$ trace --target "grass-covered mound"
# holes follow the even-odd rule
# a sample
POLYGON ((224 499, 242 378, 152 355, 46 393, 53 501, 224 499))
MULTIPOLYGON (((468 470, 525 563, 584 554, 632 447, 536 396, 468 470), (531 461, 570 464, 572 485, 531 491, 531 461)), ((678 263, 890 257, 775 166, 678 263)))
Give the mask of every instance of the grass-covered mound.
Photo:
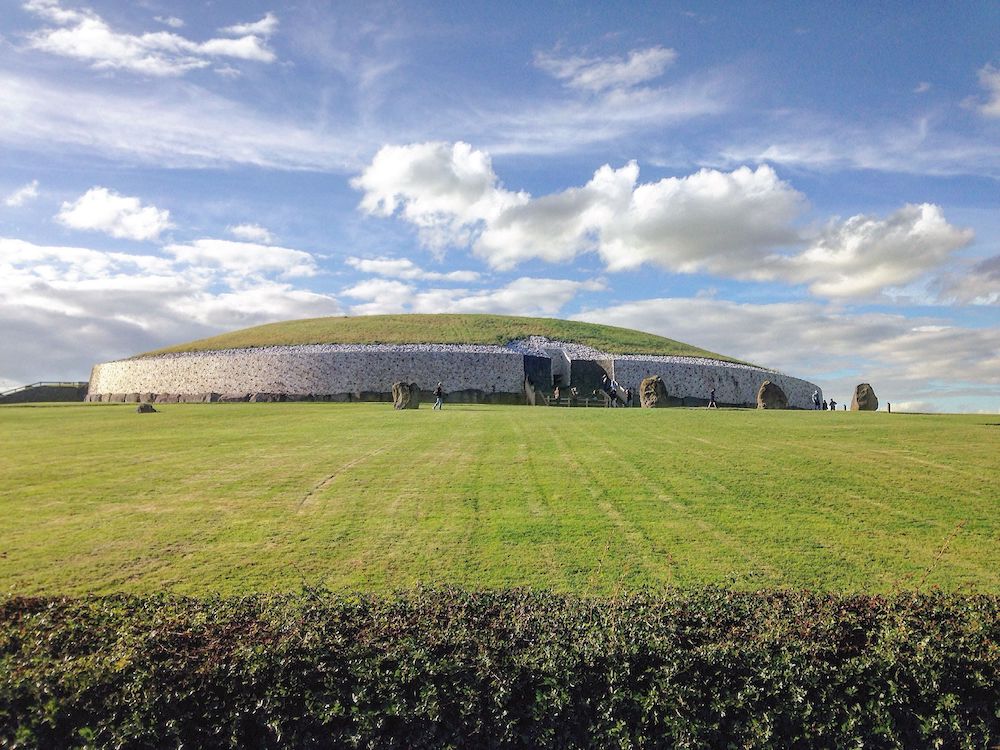
POLYGON ((772 747, 991 747, 1000 740, 1000 599, 941 595, 835 596, 790 592, 741 593, 713 590, 596 600, 514 591, 470 594, 452 590, 418 591, 389 599, 339 598, 318 591, 285 598, 195 599, 140 597, 0 600, 0 746, 33 748, 102 747, 411 748, 772 747))
POLYGON ((140 356, 148 356, 166 353, 287 345, 322 344, 471 344, 502 345, 537 334, 558 341, 583 344, 608 353, 695 356, 731 361, 731 358, 670 339, 635 330, 595 324, 554 319, 472 314, 401 314, 351 317, 329 317, 289 321, 258 326, 149 352, 140 356))

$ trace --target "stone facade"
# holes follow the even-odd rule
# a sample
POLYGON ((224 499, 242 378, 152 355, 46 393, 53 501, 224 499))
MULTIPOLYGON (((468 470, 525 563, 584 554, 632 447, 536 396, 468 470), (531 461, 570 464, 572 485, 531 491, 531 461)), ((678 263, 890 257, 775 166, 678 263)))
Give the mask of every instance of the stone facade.
MULTIPOLYGON (((599 373, 607 372, 624 388, 631 387, 636 394, 644 377, 660 375, 672 402, 687 405, 707 404, 710 390, 715 387, 719 405, 754 406, 759 385, 766 379, 777 383, 787 395, 790 408, 810 408, 814 384, 760 368, 692 357, 619 356, 583 350, 577 345, 566 345, 570 367, 546 368, 542 351, 526 348, 521 341, 508 346, 410 345, 309 345, 172 354, 115 361, 94 366, 87 400, 107 402, 198 402, 256 400, 363 400, 390 401, 393 382, 418 383, 425 401, 439 380, 453 402, 526 403, 526 379, 543 392, 551 388, 551 372, 568 369, 572 382, 582 378, 588 383, 561 383, 586 388, 599 373)), ((547 351, 559 346, 558 342, 545 342, 547 351)))
POLYGON ((637 393, 641 381, 648 376, 658 375, 662 378, 669 397, 678 399, 685 405, 707 405, 711 389, 716 388, 716 401, 721 406, 756 406, 757 391, 766 379, 778 385, 787 396, 789 408, 811 409, 811 393, 819 388, 815 384, 767 369, 707 359, 672 357, 636 357, 616 358, 613 363, 614 377, 623 388, 631 387, 637 393))

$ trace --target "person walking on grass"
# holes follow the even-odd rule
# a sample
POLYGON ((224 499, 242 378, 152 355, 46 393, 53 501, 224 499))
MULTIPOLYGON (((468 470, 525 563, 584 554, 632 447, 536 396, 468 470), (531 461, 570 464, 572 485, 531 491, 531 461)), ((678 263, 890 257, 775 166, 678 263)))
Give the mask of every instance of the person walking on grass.
POLYGON ((443 408, 443 399, 444 395, 443 386, 442 382, 439 382, 434 390, 435 402, 433 409, 439 410, 443 408))
POLYGON ((709 402, 708 404, 708 408, 717 408, 716 397, 716 389, 712 388, 710 392, 709 402))
POLYGON ((832 412, 836 409, 837 403, 832 397, 829 401, 829 408, 832 412))

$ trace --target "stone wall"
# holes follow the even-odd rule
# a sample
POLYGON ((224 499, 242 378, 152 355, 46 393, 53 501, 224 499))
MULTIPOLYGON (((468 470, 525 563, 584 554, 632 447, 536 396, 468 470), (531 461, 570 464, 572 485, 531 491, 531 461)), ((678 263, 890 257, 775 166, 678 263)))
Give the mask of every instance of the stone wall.
POLYGON ((766 369, 711 360, 683 361, 679 357, 647 358, 616 358, 613 365, 614 377, 623 388, 631 387, 636 394, 644 377, 658 375, 663 379, 669 397, 680 399, 687 405, 707 404, 711 389, 716 388, 716 400, 720 405, 755 406, 757 392, 763 380, 771 380, 784 390, 791 408, 812 409, 812 392, 820 389, 815 384, 766 369))
MULTIPOLYGON (((311 345, 185 353, 115 361, 93 367, 88 401, 115 401, 174 400, 198 402, 240 400, 277 400, 319 398, 323 400, 389 400, 392 382, 416 382, 421 389, 425 401, 439 380, 453 402, 524 403, 526 375, 542 393, 550 392, 552 372, 545 358, 512 348, 490 346, 411 345, 393 346, 311 345)), ((631 386, 636 393, 643 377, 660 375, 674 404, 695 405, 707 403, 711 388, 716 388, 719 405, 753 406, 760 383, 769 378, 784 390, 792 407, 810 408, 815 384, 760 368, 689 357, 619 356, 591 354, 584 358, 577 352, 570 369, 572 383, 585 395, 599 384, 600 375, 607 371, 623 388, 631 386)))
POLYGON ((93 370, 90 383, 90 394, 166 393, 179 394, 217 393, 226 396, 259 393, 278 393, 287 395, 389 393, 394 381, 415 382, 425 391, 431 391, 440 380, 447 392, 481 391, 485 394, 499 393, 522 394, 524 377, 523 355, 495 347, 496 351, 422 351, 388 347, 370 347, 339 351, 324 347, 301 346, 203 352, 123 360, 97 365, 93 370))

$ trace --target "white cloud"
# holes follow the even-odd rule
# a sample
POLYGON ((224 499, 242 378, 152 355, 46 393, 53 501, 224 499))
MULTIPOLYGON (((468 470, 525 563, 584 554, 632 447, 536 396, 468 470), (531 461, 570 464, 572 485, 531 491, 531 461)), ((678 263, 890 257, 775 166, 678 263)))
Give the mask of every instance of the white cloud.
POLYGON ((275 32, 278 26, 278 19, 273 13, 269 12, 259 20, 255 22, 238 24, 220 29, 220 32, 228 35, 241 36, 248 36, 246 35, 269 37, 275 32))
POLYGON ((16 239, 0 238, 0 317, 4 322, 4 346, 0 348, 0 380, 17 383, 49 379, 85 379, 93 364, 239 327, 297 318, 341 314, 343 309, 334 298, 245 272, 238 278, 216 274, 197 257, 193 266, 186 259, 93 250, 79 247, 42 246, 16 239))
POLYGON ((351 181, 352 187, 365 193, 360 208, 374 215, 391 216, 398 210, 405 219, 418 227, 422 239, 427 246, 439 250, 449 245, 468 244, 478 223, 496 218, 508 207, 526 202, 527 194, 506 192, 499 184, 488 154, 460 141, 452 145, 440 142, 432 142, 399 146, 383 146, 363 173, 351 181))
POLYGON ((5 205, 9 207, 19 207, 38 196, 38 179, 33 181, 19 188, 7 196, 4 201, 5 205))
POLYGON ((370 259, 349 257, 346 262, 352 267, 362 272, 386 277, 410 280, 426 280, 449 281, 467 283, 477 281, 480 277, 479 273, 472 271, 433 272, 422 269, 407 258, 390 258, 386 257, 370 259))
POLYGON ((631 87, 659 77, 677 58, 676 50, 655 46, 630 51, 627 58, 616 57, 590 58, 575 56, 564 57, 543 53, 535 54, 535 65, 573 88, 597 92, 609 89, 631 87))
POLYGON ((913 89, 913 93, 920 94, 925 93, 932 88, 932 84, 926 81, 922 81, 917 84, 917 86, 913 89))
POLYGON ((169 210, 160 210, 154 206, 143 206, 139 198, 123 196, 103 187, 93 187, 74 202, 64 202, 55 219, 70 228, 104 232, 114 237, 143 241, 157 239, 162 232, 171 227, 169 210))
POLYGON ((845 297, 872 295, 887 287, 906 284, 944 263, 957 250, 969 244, 973 238, 972 230, 955 228, 946 221, 940 207, 931 204, 907 205, 885 219, 861 215, 854 216, 841 223, 831 223, 820 236, 801 254, 776 262, 775 275, 809 283, 812 291, 820 296, 845 297))
POLYGON ((318 272, 314 257, 307 252, 278 246, 216 239, 199 239, 189 243, 168 245, 163 249, 179 262, 195 266, 220 269, 232 277, 241 277, 264 273, 276 273, 281 278, 315 276, 318 272))
MULTIPOLYGON (((273 62, 277 57, 253 31, 237 38, 217 38, 196 42, 172 32, 159 31, 135 35, 114 30, 97 14, 89 10, 80 11, 62 8, 56 0, 31 0, 23 5, 25 9, 58 25, 41 29, 28 35, 29 45, 35 49, 57 55, 87 61, 96 69, 119 69, 157 76, 178 76, 192 70, 209 66, 211 58, 222 57, 261 62, 273 62)), ((255 27, 274 17, 269 15, 256 24, 247 25, 255 27)))
POLYGON ((383 148, 353 187, 365 191, 360 207, 377 216, 397 215, 418 227, 422 241, 436 250, 446 243, 466 245, 493 267, 506 270, 535 257, 552 263, 569 261, 583 253, 595 252, 612 272, 651 264, 679 273, 705 272, 732 278, 809 284, 814 293, 830 297, 873 296, 886 288, 908 283, 939 265, 972 240, 972 232, 949 225, 938 205, 908 205, 884 219, 859 215, 842 222, 831 222, 817 237, 810 239, 794 224, 806 206, 805 197, 780 178, 770 166, 740 167, 730 172, 706 169, 685 177, 672 177, 649 183, 638 183, 639 169, 635 161, 617 169, 605 164, 587 184, 537 198, 500 188, 488 155, 459 142, 452 148, 436 143, 383 148))
POLYGON ((414 285, 387 279, 371 279, 352 286, 342 291, 342 295, 367 301, 351 307, 351 314, 382 314, 406 312, 419 313, 489 313, 519 315, 555 315, 579 293, 585 291, 598 291, 605 288, 603 282, 596 280, 579 282, 571 280, 521 277, 500 288, 491 290, 437 289, 418 290, 414 285))
POLYGON ((272 244, 274 240, 273 234, 266 228, 260 225, 251 223, 246 223, 227 227, 228 232, 239 239, 266 244, 272 244))
POLYGON ((185 23, 182 18, 171 16, 155 16, 154 19, 158 22, 173 28, 178 29, 184 27, 185 23))
POLYGON ((382 148, 373 163, 352 185, 365 193, 360 206, 373 215, 390 216, 396 213, 420 229, 423 241, 432 247, 440 247, 442 234, 453 244, 471 244, 475 253, 496 268, 509 268, 533 257, 552 262, 566 261, 586 251, 597 251, 612 270, 630 269, 648 261, 678 271, 745 269, 769 247, 797 239, 789 224, 803 205, 803 198, 765 165, 754 170, 744 167, 727 174, 709 169, 684 178, 666 178, 655 183, 637 184, 639 169, 634 161, 619 169, 602 166, 585 186, 538 198, 501 189, 488 155, 461 142, 449 149, 444 143, 382 148))
POLYGON ((989 117, 1000 117, 1000 70, 992 65, 988 64, 978 71, 978 76, 980 84, 986 91, 988 97, 986 102, 980 104, 979 111, 983 114, 989 117))

